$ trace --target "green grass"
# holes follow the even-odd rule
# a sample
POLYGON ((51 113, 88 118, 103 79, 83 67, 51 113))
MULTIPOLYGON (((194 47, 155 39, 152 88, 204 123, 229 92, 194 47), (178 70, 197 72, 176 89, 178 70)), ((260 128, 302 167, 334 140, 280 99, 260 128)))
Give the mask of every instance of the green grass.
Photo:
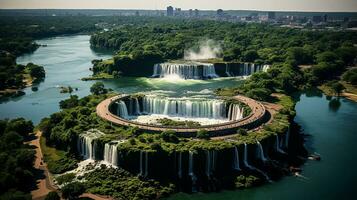
POLYGON ((114 76, 107 73, 101 73, 94 75, 90 77, 85 77, 81 79, 82 81, 97 80, 109 79, 113 79, 114 77, 114 76))
POLYGON ((64 151, 56 149, 57 148, 47 146, 46 143, 46 138, 42 137, 40 139, 40 144, 42 152, 44 157, 44 160, 47 164, 48 168, 50 172, 55 174, 62 173, 69 170, 73 169, 77 167, 77 160, 72 157, 71 156, 70 158, 68 153, 64 151))

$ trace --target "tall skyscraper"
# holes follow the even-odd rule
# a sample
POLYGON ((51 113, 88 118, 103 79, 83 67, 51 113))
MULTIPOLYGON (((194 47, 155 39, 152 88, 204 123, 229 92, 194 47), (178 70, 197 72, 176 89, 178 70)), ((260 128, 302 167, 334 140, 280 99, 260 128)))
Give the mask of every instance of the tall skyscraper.
POLYGON ((167 9, 167 16, 173 16, 174 14, 174 8, 172 6, 168 6, 167 9))

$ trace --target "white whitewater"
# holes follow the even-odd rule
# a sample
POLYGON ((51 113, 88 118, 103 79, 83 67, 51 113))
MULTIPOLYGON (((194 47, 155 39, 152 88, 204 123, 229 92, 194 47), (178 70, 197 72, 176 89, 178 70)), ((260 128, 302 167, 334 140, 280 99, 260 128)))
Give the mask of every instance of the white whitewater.
POLYGON ((239 75, 242 76, 249 76, 253 74, 253 73, 260 72, 260 71, 267 72, 267 71, 270 67, 270 65, 256 65, 253 63, 244 63, 243 66, 242 74, 239 75))
POLYGON ((215 78, 220 77, 216 74, 215 69, 213 64, 194 62, 188 62, 184 63, 167 63, 155 64, 153 69, 153 73, 152 77, 158 77, 162 78, 171 77, 177 77, 183 79, 200 79, 215 78))
POLYGON ((260 158, 264 163, 267 159, 265 157, 263 148, 261 144, 258 140, 256 140, 257 144, 257 157, 260 158))
POLYGON ((143 174, 143 162, 142 164, 143 156, 143 151, 140 151, 139 169, 140 170, 139 175, 142 176, 143 174))
POLYGON ((239 154, 238 147, 235 146, 234 149, 233 164, 233 169, 240 171, 241 169, 240 170, 239 159, 239 154))
POLYGON ((143 98, 143 113, 148 114, 157 114, 171 116, 177 116, 191 118, 205 118, 222 119, 226 118, 226 103, 222 100, 206 100, 200 99, 178 98, 164 98, 157 96, 148 96, 148 95, 143 98))
POLYGON ((228 112, 228 119, 232 121, 234 121, 239 120, 243 118, 244 110, 243 108, 239 108, 241 107, 237 104, 230 104, 228 112))
POLYGON ((118 150, 118 145, 126 141, 124 140, 120 140, 118 141, 112 141, 108 143, 105 144, 104 148, 104 152, 103 157, 105 162, 113 166, 118 167, 119 163, 118 162, 118 155, 119 157, 118 150))
POLYGON ((128 110, 126 105, 124 101, 120 100, 117 103, 116 101, 117 105, 117 115, 123 118, 128 118, 128 110))
POLYGON ((116 142, 109 142, 111 143, 106 143, 104 147, 104 161, 112 165, 117 167, 118 165, 118 153, 117 149, 118 143, 116 142))
POLYGON ((178 176, 181 180, 182 176, 182 152, 179 152, 178 163, 178 176))
POLYGON ((95 139, 97 139, 105 134, 95 129, 91 129, 84 133, 79 135, 79 137, 77 141, 77 148, 79 153, 86 159, 90 159, 94 160, 95 159, 96 145, 95 139))

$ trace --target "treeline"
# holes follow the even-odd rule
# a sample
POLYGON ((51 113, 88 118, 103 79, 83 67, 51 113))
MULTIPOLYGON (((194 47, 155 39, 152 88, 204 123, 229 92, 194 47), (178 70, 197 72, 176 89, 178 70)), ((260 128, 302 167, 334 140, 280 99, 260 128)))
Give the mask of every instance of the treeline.
POLYGON ((287 59, 296 61, 295 65, 310 65, 319 64, 322 68, 326 67, 322 64, 316 55, 326 52, 333 52, 337 54, 343 54, 342 59, 345 63, 349 63, 356 52, 354 45, 357 40, 357 34, 353 32, 338 32, 324 31, 302 30, 287 28, 282 28, 265 24, 248 24, 185 19, 153 18, 148 22, 144 23, 122 25, 110 31, 104 32, 98 32, 92 35, 90 41, 92 46, 110 48, 117 50, 117 55, 115 56, 112 64, 108 66, 102 66, 95 72, 119 73, 134 67, 141 66, 139 71, 147 67, 151 68, 153 62, 159 62, 163 60, 174 59, 180 59, 184 57, 184 51, 189 49, 198 50, 199 47, 203 40, 211 39, 217 42, 222 51, 222 57, 224 61, 250 62, 270 64, 279 63, 284 63, 287 59))
POLYGON ((4 51, 0 51, 0 90, 9 89, 20 89, 26 87, 26 81, 30 83, 35 82, 39 82, 45 78, 45 71, 43 67, 36 65, 32 63, 28 63, 26 66, 16 63, 16 57, 10 53, 4 51))
POLYGON ((31 199, 31 195, 28 193, 36 186, 35 171, 33 165, 35 157, 35 150, 29 145, 23 142, 29 138, 29 134, 33 132, 34 127, 31 121, 27 121, 21 117, 17 119, 9 120, 0 120, 0 199, 31 199))

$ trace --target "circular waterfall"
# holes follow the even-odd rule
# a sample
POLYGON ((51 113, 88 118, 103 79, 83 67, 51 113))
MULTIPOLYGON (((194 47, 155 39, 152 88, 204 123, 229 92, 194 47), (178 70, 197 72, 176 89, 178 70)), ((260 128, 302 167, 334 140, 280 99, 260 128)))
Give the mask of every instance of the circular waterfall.
POLYGON ((150 95, 120 95, 103 101, 97 107, 97 114, 102 118, 118 125, 131 126, 135 126, 142 130, 154 132, 159 132, 167 130, 173 130, 181 136, 193 136, 200 129, 204 129, 215 135, 223 135, 235 133, 237 128, 253 129, 259 126, 264 122, 264 118, 266 111, 263 105, 252 99, 242 96, 237 96, 229 100, 217 99, 191 98, 187 97, 179 98, 150 95))

